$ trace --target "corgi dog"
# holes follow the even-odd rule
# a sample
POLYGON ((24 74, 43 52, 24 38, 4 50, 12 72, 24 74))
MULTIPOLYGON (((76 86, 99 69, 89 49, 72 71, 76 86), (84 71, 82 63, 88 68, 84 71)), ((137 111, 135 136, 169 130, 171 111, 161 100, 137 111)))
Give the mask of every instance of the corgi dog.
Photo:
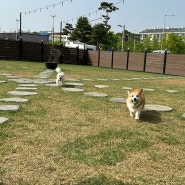
POLYGON ((126 104, 129 110, 131 118, 135 116, 135 120, 139 120, 141 112, 143 109, 145 105, 145 98, 144 94, 143 89, 136 89, 132 91, 127 90, 129 91, 127 91, 128 96, 126 100, 126 104))
POLYGON ((61 68, 58 67, 54 70, 57 72, 56 79, 56 84, 57 86, 61 86, 64 85, 64 79, 65 81, 64 76, 64 72, 62 72, 61 68))

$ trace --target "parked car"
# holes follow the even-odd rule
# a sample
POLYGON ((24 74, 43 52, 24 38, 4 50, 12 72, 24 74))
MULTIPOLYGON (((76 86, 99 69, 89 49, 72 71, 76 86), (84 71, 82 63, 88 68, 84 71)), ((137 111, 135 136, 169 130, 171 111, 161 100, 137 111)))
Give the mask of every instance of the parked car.
MULTIPOLYGON (((151 53, 164 54, 165 52, 165 50, 155 50, 151 53)), ((171 52, 167 50, 167 54, 170 54, 171 52)))

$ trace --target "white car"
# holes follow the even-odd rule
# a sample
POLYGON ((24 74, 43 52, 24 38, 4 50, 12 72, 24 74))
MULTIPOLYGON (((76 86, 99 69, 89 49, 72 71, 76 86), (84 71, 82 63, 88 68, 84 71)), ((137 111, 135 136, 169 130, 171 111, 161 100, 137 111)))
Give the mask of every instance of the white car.
MULTIPOLYGON (((165 52, 165 50, 155 50, 151 53, 164 54, 165 52)), ((167 54, 170 54, 170 51, 167 50, 167 54)))

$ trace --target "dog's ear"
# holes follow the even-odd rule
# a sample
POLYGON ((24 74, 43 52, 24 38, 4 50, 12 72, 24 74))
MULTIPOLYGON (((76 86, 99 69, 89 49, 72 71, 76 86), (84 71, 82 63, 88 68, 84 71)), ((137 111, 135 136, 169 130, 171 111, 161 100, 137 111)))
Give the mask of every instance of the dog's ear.
POLYGON ((128 96, 130 93, 130 91, 128 89, 127 92, 128 96))

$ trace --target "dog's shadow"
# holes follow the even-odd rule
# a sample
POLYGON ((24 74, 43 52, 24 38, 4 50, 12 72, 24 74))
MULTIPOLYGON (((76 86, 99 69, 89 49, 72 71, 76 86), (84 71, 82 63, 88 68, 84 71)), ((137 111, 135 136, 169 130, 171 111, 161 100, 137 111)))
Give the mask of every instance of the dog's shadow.
POLYGON ((161 116, 160 112, 154 111, 150 111, 144 110, 146 111, 142 111, 142 113, 140 117, 140 119, 141 121, 153 124, 160 124, 162 122, 161 117, 161 116))

